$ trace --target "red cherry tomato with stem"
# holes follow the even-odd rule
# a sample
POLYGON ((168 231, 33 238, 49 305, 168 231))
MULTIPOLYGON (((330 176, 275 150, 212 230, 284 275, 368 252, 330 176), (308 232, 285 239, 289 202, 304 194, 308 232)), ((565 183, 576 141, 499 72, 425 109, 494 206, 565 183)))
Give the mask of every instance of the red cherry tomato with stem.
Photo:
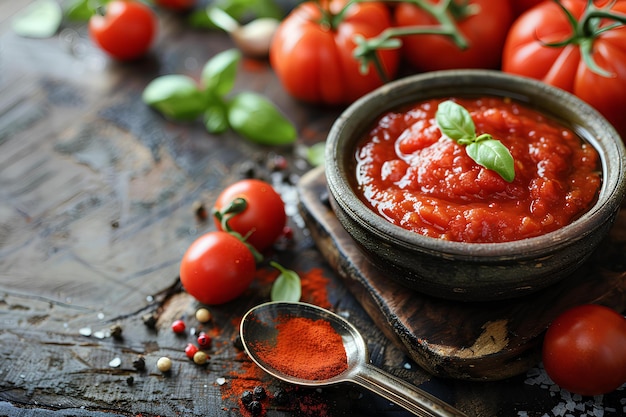
POLYGON ((233 300, 242 294, 250 285, 256 275, 256 261, 250 249, 238 238, 226 232, 217 231, 207 233, 201 236, 192 243, 183 256, 180 268, 180 279, 183 286, 188 293, 201 303, 209 305, 222 304, 233 300))
MULTIPOLYGON (((283 232, 286 222, 285 206, 281 197, 269 183, 256 179, 246 179, 237 182, 224 189, 217 199, 214 208, 214 212, 223 212, 237 199, 243 199, 245 202, 243 210, 228 217, 227 223, 230 228, 244 237, 247 243, 251 245, 257 250, 261 252, 273 245, 277 239, 283 232)), ((218 229, 224 230, 220 216, 215 216, 215 224, 218 229)))
POLYGON ((90 36, 98 46, 113 58, 124 61, 136 59, 144 56, 151 46, 157 32, 158 20, 152 9, 143 3, 131 0, 115 0, 105 5, 104 15, 96 14, 91 17, 88 24, 90 36))
POLYGON ((605 394, 616 389, 626 382, 626 318, 610 308, 598 305, 589 304, 575 307, 564 312, 553 321, 546 332, 543 347, 543 361, 546 372, 557 385, 573 393, 589 396, 605 394))

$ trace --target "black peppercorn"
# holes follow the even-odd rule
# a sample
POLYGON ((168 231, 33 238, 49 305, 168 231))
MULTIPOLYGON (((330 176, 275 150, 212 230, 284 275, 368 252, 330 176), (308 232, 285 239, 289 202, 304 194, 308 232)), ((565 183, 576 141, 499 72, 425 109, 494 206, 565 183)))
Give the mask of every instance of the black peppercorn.
POLYGON ((155 314, 154 313, 150 313, 142 316, 142 320, 143 322, 148 328, 153 329, 155 328, 157 322, 157 318, 155 314))
POLYGON ((145 359, 141 356, 134 360, 133 362, 133 366, 137 371, 141 371, 145 370, 145 359))
POLYGON ((279 405, 284 405, 288 404, 289 400, 289 396, 287 392, 283 389, 282 388, 278 388, 274 393, 274 401, 279 405))
POLYGON ((251 401, 247 406, 248 411, 250 412, 252 416, 260 416, 263 410, 262 404, 258 401, 251 401))
POLYGON ((243 392, 241 396, 241 402, 246 406, 247 406, 254 400, 253 393, 250 391, 247 390, 243 392))
POLYGON ((253 396, 255 400, 259 400, 260 401, 266 398, 267 396, 265 389, 261 386, 255 386, 253 390, 253 396))

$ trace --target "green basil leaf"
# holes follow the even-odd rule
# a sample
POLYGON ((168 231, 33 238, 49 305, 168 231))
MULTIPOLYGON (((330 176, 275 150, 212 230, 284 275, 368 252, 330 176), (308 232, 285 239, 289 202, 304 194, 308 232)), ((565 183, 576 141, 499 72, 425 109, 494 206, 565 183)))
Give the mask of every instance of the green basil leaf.
POLYGON ((207 10, 209 9, 206 7, 200 8, 202 9, 192 11, 188 16, 187 19, 188 24, 193 28, 200 29, 217 29, 217 28, 209 16, 207 10))
POLYGON ((227 109, 223 102, 214 101, 216 102, 211 103, 205 111, 203 117, 203 121, 206 128, 209 133, 219 134, 225 132, 229 128, 228 119, 227 109))
POLYGON ((228 115, 228 120, 232 129, 242 136, 253 142, 263 145, 284 145, 292 143, 296 140, 297 136, 296 130, 293 124, 283 116, 274 104, 260 94, 249 92, 241 92, 235 96, 229 104, 228 115))
POLYGON ((181 121, 196 119, 199 115, 203 113, 207 105, 205 96, 198 88, 194 80, 188 76, 171 74, 159 77, 150 82, 143 92, 142 96, 143 102, 154 108, 168 118, 181 121))
POLYGON ((230 92, 234 86, 237 73, 237 67, 241 59, 241 54, 238 50, 233 48, 217 54, 206 63, 202 71, 201 76, 202 83, 205 91, 218 96, 223 96, 230 92))
POLYGON ((284 268, 275 262, 271 262, 271 265, 277 268, 281 272, 274 282, 272 286, 270 295, 271 301, 279 301, 296 302, 300 300, 301 296, 301 283, 300 278, 296 272, 284 268))
POLYGON ((75 0, 68 5, 65 10, 65 16, 70 20, 82 22, 89 21, 90 17, 94 15, 96 11, 95 6, 90 0, 75 0))
POLYGON ((47 38, 53 36, 58 30, 61 24, 63 16, 63 12, 60 5, 54 0, 37 0, 12 19, 12 29, 20 36, 35 38, 47 38))
POLYGON ((474 142, 466 146, 466 153, 478 164, 486 168, 497 172, 506 182, 512 182, 515 176, 514 161, 512 156, 509 151, 499 140, 491 139, 486 139, 480 141, 474 142))
POLYGON ((272 17, 278 19, 284 18, 284 12, 278 5, 277 0, 217 0, 213 2, 213 6, 218 7, 227 13, 238 21, 249 20, 254 18, 267 17, 272 17))
POLYGON ((320 166, 324 165, 325 161, 325 142, 320 142, 315 144, 307 149, 307 160, 311 166, 320 166))
POLYGON ((452 101, 448 100, 443 102, 439 105, 435 116, 437 124, 444 135, 453 140, 462 144, 466 144, 472 142, 476 136, 474 123, 469 112, 462 106, 452 101))

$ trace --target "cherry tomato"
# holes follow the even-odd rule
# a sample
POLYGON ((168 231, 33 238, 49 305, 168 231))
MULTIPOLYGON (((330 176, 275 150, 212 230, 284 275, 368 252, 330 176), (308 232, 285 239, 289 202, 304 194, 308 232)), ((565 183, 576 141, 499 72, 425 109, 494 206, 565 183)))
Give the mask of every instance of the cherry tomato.
POLYGON ((194 7, 196 0, 154 0, 154 3, 159 6, 173 11, 180 12, 187 11, 194 7))
MULTIPOLYGON (((507 36, 503 56, 502 67, 503 71, 538 79, 574 94, 595 108, 626 138, 626 119, 623 112, 626 106, 626 25, 622 24, 606 30, 607 26, 619 23, 613 19, 600 19, 585 14, 587 0, 562 0, 562 4, 578 22, 573 26, 566 13, 553 1, 542 2, 519 17, 511 28, 507 36), (584 59, 586 54, 599 70, 595 70, 589 66, 590 61, 584 59), (548 46, 545 44, 562 42, 572 40, 560 46, 548 46), (578 33, 573 38, 576 25, 578 33)), ((593 2, 597 6, 604 6, 604 12, 626 15, 626 0, 619 0, 607 4, 607 0, 593 2)))
POLYGON ((89 34, 96 44, 112 57, 119 60, 131 60, 141 57, 148 51, 156 35, 158 21, 153 11, 146 5, 138 1, 128 0, 114 0, 107 4, 104 15, 96 14, 89 19, 89 34))
MULTIPOLYGON (((247 242, 259 251, 263 251, 273 245, 284 229, 286 222, 286 216, 284 203, 281 197, 269 183, 255 179, 246 179, 237 182, 224 189, 218 197, 213 210, 221 211, 237 198, 243 198, 246 202, 247 206, 243 212, 234 215, 228 222, 230 228, 245 237, 247 242)), ((215 225, 222 231, 222 224, 215 218, 215 225)))
MULTIPOLYGON (((376 2, 357 3, 350 5, 342 19, 336 23, 335 18, 346 3, 346 0, 331 0, 323 2, 304 2, 297 7, 282 21, 273 37, 270 49, 270 63, 286 91, 297 99, 312 103, 332 105, 347 104, 383 84, 384 80, 379 75, 372 63, 365 74, 360 71, 360 62, 352 55, 355 48, 355 34, 371 39, 392 25, 390 12, 384 4, 376 2)), ((390 79, 394 77, 399 62, 399 53, 397 49, 387 49, 378 53, 386 75, 390 79)))
POLYGON ((188 293, 201 303, 210 305, 226 303, 240 296, 249 286, 255 277, 256 269, 256 263, 253 255, 246 245, 237 238, 226 232, 218 231, 204 234, 194 241, 187 250, 182 259, 180 269, 180 277, 182 285, 188 293))
POLYGON ((581 305, 568 310, 556 318, 549 327, 546 333, 543 346, 543 361, 546 372, 557 385, 573 393, 584 395, 599 395, 613 391, 626 382, 626 318, 610 308, 598 305, 581 305))
MULTIPOLYGON (((430 71, 446 69, 467 68, 499 68, 504 41, 507 32, 513 21, 513 13, 511 5, 508 1, 478 0, 469 0, 467 5, 462 5, 463 1, 453 0, 451 7, 461 13, 460 17, 454 17, 456 13, 447 12, 449 16, 468 43, 468 47, 464 50, 459 48, 449 36, 430 34, 409 35, 402 38, 403 44, 402 50, 404 58, 413 66, 420 71, 430 71)), ((395 21, 399 27, 435 25, 439 23, 427 11, 413 4, 403 2, 398 4, 395 10, 395 21)), ((442 3, 438 0, 425 0, 431 4, 442 3)))

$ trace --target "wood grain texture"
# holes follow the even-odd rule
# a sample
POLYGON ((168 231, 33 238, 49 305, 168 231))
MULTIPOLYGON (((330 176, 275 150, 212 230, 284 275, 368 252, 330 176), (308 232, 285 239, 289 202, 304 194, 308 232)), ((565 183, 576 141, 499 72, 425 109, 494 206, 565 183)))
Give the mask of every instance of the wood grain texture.
MULTIPOLYGON (((170 123, 142 104, 140 96, 145 85, 157 75, 181 72, 197 79, 204 63, 214 54, 233 46, 226 34, 189 29, 183 17, 159 11, 161 29, 157 43, 147 58, 127 64, 112 62, 91 44, 84 24, 67 24, 59 34, 49 39, 22 39, 10 31, 10 19, 29 2, 0 1, 0 417, 237 416, 245 415, 235 393, 242 387, 262 384, 270 390, 288 388, 295 399, 287 405, 268 407, 267 417, 307 416, 407 416, 400 409, 356 387, 342 385, 317 391, 285 386, 261 373, 250 372, 250 361, 233 346, 238 322, 247 309, 269 298, 270 282, 262 275, 244 296, 232 303, 210 308, 215 318, 206 326, 191 319, 199 305, 180 288, 177 264, 191 241, 214 225, 196 220, 193 204, 199 200, 210 207, 220 190, 254 167, 256 176, 278 183, 290 200, 290 223, 295 239, 270 256, 302 274, 315 270, 328 280, 328 300, 332 309, 347 317, 364 335, 374 364, 454 404, 472 416, 509 416, 524 408, 532 416, 541 416, 558 402, 547 389, 526 384, 522 375, 503 384, 476 383, 438 378, 421 369, 378 328, 346 284, 323 257, 295 206, 295 183, 310 168, 300 156, 307 146, 323 141, 340 109, 322 109, 296 102, 285 93, 266 62, 245 61, 239 69, 235 91, 250 90, 267 95, 298 127, 299 137, 296 147, 267 148, 248 143, 230 132, 218 136, 208 134, 200 123, 170 123), (185 344, 194 341, 192 331, 206 330, 214 337, 209 365, 198 367, 184 355, 185 344), (180 338, 169 330, 172 320, 182 317, 188 319, 189 332, 180 338), (289 169, 281 173, 268 168, 266 164, 274 154, 286 157, 289 169), (170 356, 174 364, 172 373, 163 376, 154 366, 160 356, 170 356), (132 362, 144 356, 147 369, 137 371, 132 362), (155 316, 154 329, 143 324, 145 315, 155 316), (123 328, 121 338, 110 335, 113 325, 123 328), (110 365, 119 357, 120 366, 110 365)), ((619 393, 602 401, 603 407, 618 409, 619 393)))

